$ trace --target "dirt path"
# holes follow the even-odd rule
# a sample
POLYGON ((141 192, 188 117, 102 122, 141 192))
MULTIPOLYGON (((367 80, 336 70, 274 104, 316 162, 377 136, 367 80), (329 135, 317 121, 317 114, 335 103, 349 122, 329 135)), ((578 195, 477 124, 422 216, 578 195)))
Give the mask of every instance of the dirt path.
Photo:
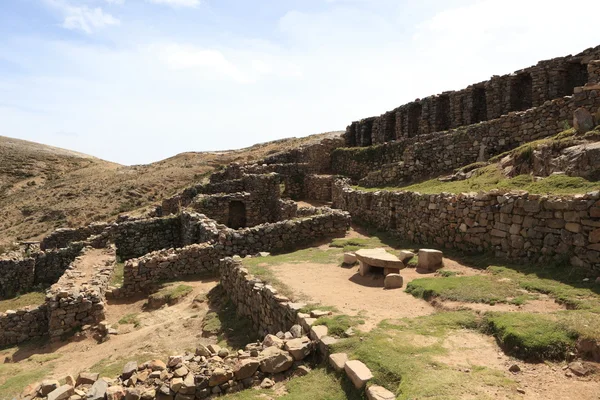
POLYGON ((72 268, 67 270, 56 285, 60 286, 75 287, 79 287, 90 283, 90 282, 94 277, 95 271, 113 263, 115 259, 115 253, 114 249, 99 249, 87 248, 81 255, 76 258, 72 264, 72 268))
MULTIPOLYGON (((370 330, 379 322, 384 319, 421 316, 435 313, 435 308, 425 301, 416 298, 400 289, 388 290, 383 290, 383 276, 359 276, 358 267, 344 268, 338 265, 330 264, 298 263, 300 264, 284 264, 270 267, 277 277, 295 292, 313 301, 338 308, 341 313, 355 315, 361 312, 366 323, 359 328, 363 330, 370 330)), ((404 269, 402 273, 405 285, 412 280, 423 276, 414 269, 404 269)))
POLYGON ((76 376, 81 371, 86 370, 100 362, 109 363, 116 360, 125 359, 163 357, 195 349, 198 343, 212 344, 215 338, 201 338, 201 323, 208 310, 208 306, 205 302, 198 306, 193 299, 198 295, 206 294, 218 283, 214 280, 186 282, 186 284, 195 289, 178 304, 152 311, 144 311, 145 297, 129 302, 120 302, 108 301, 106 319, 111 325, 117 328, 119 334, 111 336, 108 341, 98 344, 93 338, 85 336, 80 342, 75 340, 68 343, 50 344, 36 348, 25 348, 16 352, 12 357, 27 363, 25 358, 33 354, 53 353, 59 355, 53 371, 48 377, 60 379, 68 375, 76 376), (131 324, 125 325, 119 324, 119 320, 129 314, 136 315, 140 325, 136 328, 131 324))

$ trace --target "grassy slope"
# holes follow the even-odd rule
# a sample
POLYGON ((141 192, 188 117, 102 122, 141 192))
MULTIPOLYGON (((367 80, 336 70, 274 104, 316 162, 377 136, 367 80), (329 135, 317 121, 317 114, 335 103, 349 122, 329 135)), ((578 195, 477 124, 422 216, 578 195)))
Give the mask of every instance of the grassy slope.
POLYGON ((322 134, 303 138, 293 138, 255 145, 242 150, 202 153, 183 153, 165 160, 146 165, 123 166, 74 152, 10 138, 0 137, 0 247, 6 247, 15 240, 38 239, 58 227, 78 227, 94 221, 112 221, 120 213, 159 203, 163 198, 171 196, 183 188, 199 182, 215 169, 233 162, 244 162, 261 159, 270 154, 296 147, 332 134, 322 134))

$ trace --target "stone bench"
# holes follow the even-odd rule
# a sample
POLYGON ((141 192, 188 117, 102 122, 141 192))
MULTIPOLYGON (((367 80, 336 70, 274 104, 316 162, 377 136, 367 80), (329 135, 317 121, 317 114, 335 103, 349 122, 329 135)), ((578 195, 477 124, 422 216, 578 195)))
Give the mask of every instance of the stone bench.
POLYGON ((362 249, 355 252, 356 257, 359 262, 359 272, 362 277, 369 273, 372 267, 376 267, 383 268, 385 277, 386 275, 393 273, 399 274, 401 269, 405 268, 404 263, 399 258, 382 248, 378 248, 374 249, 362 249))

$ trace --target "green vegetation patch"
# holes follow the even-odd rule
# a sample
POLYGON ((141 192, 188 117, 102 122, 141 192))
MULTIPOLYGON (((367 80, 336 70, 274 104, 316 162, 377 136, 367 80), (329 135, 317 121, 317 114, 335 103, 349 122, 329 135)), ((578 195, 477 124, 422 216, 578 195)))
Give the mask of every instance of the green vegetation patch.
POLYGON ((576 341, 578 334, 559 320, 555 315, 532 313, 487 313, 484 319, 488 329, 497 339, 504 349, 518 357, 532 360, 555 359, 563 359, 567 353, 575 348, 576 341))
POLYGON ((24 294, 16 296, 16 297, 0 301, 0 312, 5 312, 8 310, 17 310, 23 308, 27 306, 35 306, 43 304, 45 300, 45 293, 41 291, 35 291, 24 294))
POLYGON ((129 313, 131 314, 127 314, 121 318, 118 322, 121 325, 125 325, 130 324, 134 325, 135 329, 141 326, 141 322, 138 317, 139 317, 139 314, 135 313, 129 313))
POLYGON ((50 374, 55 366, 53 362, 62 356, 59 354, 36 354, 18 363, 6 363, 0 364, 0 394, 2 399, 9 399, 15 397, 22 392, 24 388, 31 384, 42 380, 50 374))
POLYGON ((123 261, 115 264, 115 266, 113 270, 113 274, 111 278, 110 284, 111 286, 120 287, 122 286, 124 278, 124 265, 123 261))
POLYGON ((366 322, 359 317, 355 316, 341 315, 336 315, 334 316, 330 316, 318 318, 314 325, 324 325, 328 327, 328 335, 343 336, 345 331, 350 328, 355 326, 364 324, 366 322))
POLYGON ((505 303, 510 303, 517 298, 521 301, 523 293, 515 283, 510 281, 506 281, 490 275, 476 275, 474 276, 452 276, 437 278, 422 278, 411 281, 407 286, 406 291, 416 297, 429 300, 435 297, 447 300, 474 303, 484 303, 488 304, 505 303))
POLYGON ((232 400, 262 400, 276 397, 282 400, 358 400, 362 398, 357 390, 345 379, 339 377, 323 368, 319 368, 313 370, 305 376, 291 379, 285 386, 287 393, 282 396, 276 396, 273 390, 255 389, 245 390, 234 394, 230 394, 222 397, 223 399, 232 400))
POLYGON ((167 304, 171 305, 175 304, 193 291, 193 287, 183 284, 167 284, 162 286, 158 292, 151 294, 148 298, 148 303, 153 306, 157 306, 163 304, 167 304))
POLYGON ((466 373, 457 368, 438 361, 436 357, 445 355, 448 351, 442 344, 446 336, 455 330, 476 327, 476 316, 469 312, 441 312, 430 316, 394 321, 385 321, 372 331, 340 342, 334 346, 334 351, 348 353, 350 358, 362 360, 370 369, 374 376, 374 383, 381 385, 395 393, 398 399, 460 399, 466 397, 485 399, 490 388, 512 388, 515 383, 504 377, 503 372, 477 365, 470 365, 471 373, 466 373))

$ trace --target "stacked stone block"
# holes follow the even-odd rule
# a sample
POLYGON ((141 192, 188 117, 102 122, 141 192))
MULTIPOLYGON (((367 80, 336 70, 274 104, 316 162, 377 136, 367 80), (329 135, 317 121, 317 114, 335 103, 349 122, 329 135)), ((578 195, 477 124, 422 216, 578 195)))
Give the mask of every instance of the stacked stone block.
POLYGON ((48 334, 48 323, 47 306, 43 304, 36 307, 17 310, 9 310, 4 313, 0 312, 0 347, 11 346, 32 339, 38 339, 48 334))
POLYGON ((386 191, 368 192, 351 189, 343 180, 334 183, 333 198, 334 206, 350 212, 354 219, 419 243, 477 252, 492 251, 499 257, 529 262, 567 261, 574 266, 600 272, 600 192, 571 196, 548 196, 498 191, 476 194, 446 194, 426 195, 413 192, 392 192, 386 191))

